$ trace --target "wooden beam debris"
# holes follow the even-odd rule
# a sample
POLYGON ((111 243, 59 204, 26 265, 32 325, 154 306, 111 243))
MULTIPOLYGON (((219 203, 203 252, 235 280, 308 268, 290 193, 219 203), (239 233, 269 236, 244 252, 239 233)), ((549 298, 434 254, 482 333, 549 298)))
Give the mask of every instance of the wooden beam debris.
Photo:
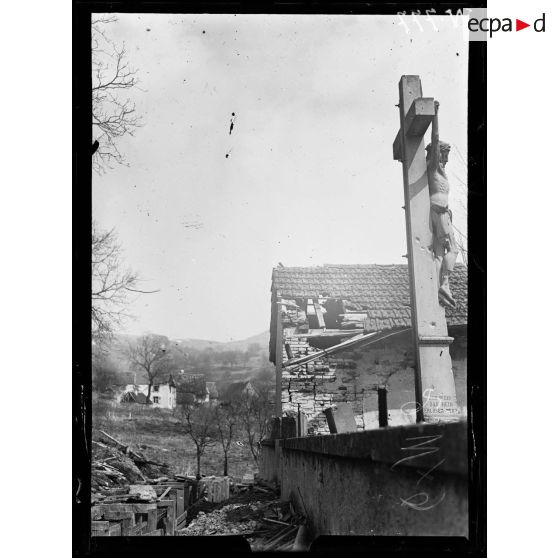
POLYGON ((323 315, 322 308, 318 300, 319 299, 314 299, 313 302, 314 307, 319 326, 321 328, 325 329, 325 321, 323 315))
POLYGON ((158 509, 166 508, 166 517, 164 520, 165 526, 165 530, 167 535, 174 535, 175 530, 176 508, 176 502, 173 500, 163 500, 156 503, 158 509))

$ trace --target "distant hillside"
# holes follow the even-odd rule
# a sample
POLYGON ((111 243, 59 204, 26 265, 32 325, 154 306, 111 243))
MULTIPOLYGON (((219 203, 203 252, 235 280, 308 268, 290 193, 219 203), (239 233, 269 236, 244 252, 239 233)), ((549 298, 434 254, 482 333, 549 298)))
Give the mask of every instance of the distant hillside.
MULTIPOLYGON (((268 360, 269 332, 265 331, 259 334, 240 340, 221 342, 199 339, 170 339, 160 335, 160 341, 166 345, 168 359, 166 365, 168 369, 165 374, 172 372, 178 380, 182 371, 186 374, 204 374, 208 381, 224 380, 229 381, 253 378, 267 378, 274 370, 268 360)), ((136 344, 140 336, 128 334, 117 334, 110 345, 102 368, 103 374, 111 376, 111 383, 147 382, 147 377, 143 369, 131 367, 129 353, 130 347, 136 344)))
POLYGON ((208 348, 212 348, 216 351, 226 351, 230 350, 241 351, 246 351, 249 346, 253 344, 258 344, 263 350, 267 350, 269 339, 269 331, 265 331, 261 333, 242 340, 238 340, 227 342, 220 342, 198 339, 173 339, 172 342, 178 344, 183 348, 187 348, 201 350, 208 348))

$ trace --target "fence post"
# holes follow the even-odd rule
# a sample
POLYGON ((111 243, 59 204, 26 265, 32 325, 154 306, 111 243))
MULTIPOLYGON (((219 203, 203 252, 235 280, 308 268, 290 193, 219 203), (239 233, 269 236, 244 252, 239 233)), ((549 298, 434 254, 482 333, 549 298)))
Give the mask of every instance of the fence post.
POLYGON ((378 398, 379 420, 379 427, 388 427, 388 419, 387 396, 387 389, 384 385, 378 388, 378 398))

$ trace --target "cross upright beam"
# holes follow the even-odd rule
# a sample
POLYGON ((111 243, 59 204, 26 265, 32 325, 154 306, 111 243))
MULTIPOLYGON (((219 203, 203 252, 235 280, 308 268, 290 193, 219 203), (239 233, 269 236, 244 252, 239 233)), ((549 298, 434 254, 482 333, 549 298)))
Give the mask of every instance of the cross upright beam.
POLYGON ((415 394, 417 405, 417 422, 445 422, 454 421, 459 413, 457 406, 454 380, 449 345, 453 340, 448 334, 445 312, 438 302, 438 276, 432 248, 432 231, 430 223, 430 200, 424 144, 423 138, 435 114, 434 99, 422 97, 422 88, 419 76, 402 76, 399 85, 400 129, 394 142, 393 151, 394 158, 402 163, 403 174, 411 307, 415 355, 415 394))

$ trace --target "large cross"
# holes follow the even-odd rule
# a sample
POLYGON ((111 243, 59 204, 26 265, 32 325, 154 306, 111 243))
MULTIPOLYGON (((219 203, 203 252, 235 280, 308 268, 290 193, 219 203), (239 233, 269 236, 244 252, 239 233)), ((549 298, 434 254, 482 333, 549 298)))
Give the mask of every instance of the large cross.
POLYGON ((430 202, 425 152, 423 138, 435 114, 434 98, 423 98, 420 76, 402 76, 399 85, 400 129, 393 145, 393 157, 402 163, 403 172, 411 309, 416 362, 415 371, 415 393, 417 405, 417 422, 447 422, 456 420, 459 413, 456 400, 455 385, 449 346, 453 340, 448 334, 445 312, 438 302, 438 280, 436 266, 432 250, 432 231, 430 223, 430 202))

